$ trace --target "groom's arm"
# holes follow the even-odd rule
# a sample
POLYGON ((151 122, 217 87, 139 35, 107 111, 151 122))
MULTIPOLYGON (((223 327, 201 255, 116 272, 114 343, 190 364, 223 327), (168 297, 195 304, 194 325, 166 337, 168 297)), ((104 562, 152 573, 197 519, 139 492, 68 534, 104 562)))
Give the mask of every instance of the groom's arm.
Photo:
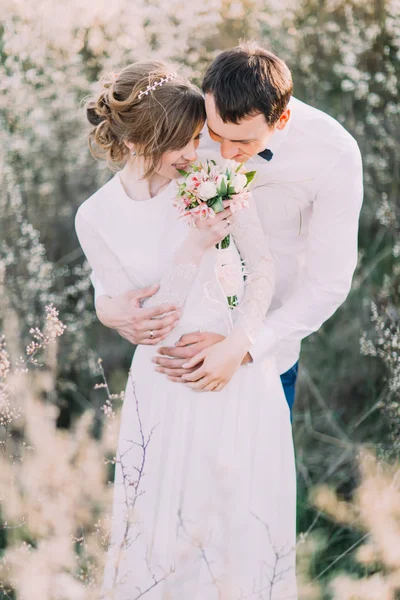
POLYGON ((181 314, 176 305, 172 303, 145 309, 141 305, 143 301, 157 293, 159 286, 155 285, 148 288, 130 290, 114 297, 107 295, 101 282, 92 270, 90 277, 94 290, 94 300, 97 317, 104 326, 115 330, 124 338, 135 345, 143 344, 152 345, 159 344, 176 326, 181 314), (149 331, 153 331, 153 338, 149 337, 149 331))
POLYGON ((344 301, 349 293, 358 255, 358 224, 363 195, 362 167, 361 156, 356 142, 352 142, 350 148, 342 153, 319 180, 309 228, 305 267, 305 275, 295 290, 280 308, 267 315, 255 345, 250 349, 250 355, 255 362, 273 351, 278 343, 284 340, 300 341, 320 328, 323 323, 331 316, 344 301))

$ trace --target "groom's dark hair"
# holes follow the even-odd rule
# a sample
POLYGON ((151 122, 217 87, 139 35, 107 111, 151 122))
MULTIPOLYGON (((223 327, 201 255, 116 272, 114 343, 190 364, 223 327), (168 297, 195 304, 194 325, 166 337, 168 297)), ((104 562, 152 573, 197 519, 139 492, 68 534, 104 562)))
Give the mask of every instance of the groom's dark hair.
POLYGON ((236 124, 244 118, 262 113, 269 125, 275 124, 285 109, 292 94, 293 86, 291 73, 285 62, 255 42, 243 42, 234 48, 224 51, 217 56, 207 69, 202 85, 203 93, 212 93, 219 115, 225 123, 231 122, 236 124))

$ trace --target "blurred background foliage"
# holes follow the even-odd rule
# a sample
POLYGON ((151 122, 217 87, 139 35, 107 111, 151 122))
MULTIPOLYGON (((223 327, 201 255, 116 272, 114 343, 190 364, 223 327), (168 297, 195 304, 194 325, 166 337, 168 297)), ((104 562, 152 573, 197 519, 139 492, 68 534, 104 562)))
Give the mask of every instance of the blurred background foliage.
POLYGON ((366 575, 353 558, 363 534, 356 526, 337 523, 324 508, 316 508, 312 491, 323 484, 333 486, 344 500, 350 501, 359 482, 358 456, 362 443, 372 446, 380 458, 390 462, 399 457, 400 334, 399 329, 400 276, 399 199, 400 127, 398 94, 400 74, 400 0, 204 0, 195 4, 181 0, 98 0, 94 3, 14 0, 3 0, 0 27, 0 161, 1 175, 0 218, 0 281, 3 292, 0 329, 9 335, 18 330, 14 351, 19 353, 27 341, 29 328, 41 321, 46 303, 54 302, 67 329, 59 344, 56 387, 50 400, 59 406, 58 427, 68 428, 77 416, 90 408, 99 413, 103 399, 92 391, 98 376, 97 358, 101 356, 113 392, 123 389, 133 347, 96 321, 88 270, 74 232, 74 216, 78 206, 110 177, 105 166, 94 162, 87 149, 82 101, 94 88, 101 73, 150 56, 168 60, 199 85, 206 66, 220 50, 234 45, 242 38, 255 38, 286 60, 293 72, 295 96, 337 118, 356 138, 363 154, 365 197, 360 226, 359 263, 349 298, 323 328, 304 342, 294 420, 299 489, 299 533, 309 531, 326 541, 315 545, 310 555, 310 576, 322 586, 303 597, 330 597, 329 580, 340 571, 366 575), (9 309, 18 318, 6 319, 9 309))

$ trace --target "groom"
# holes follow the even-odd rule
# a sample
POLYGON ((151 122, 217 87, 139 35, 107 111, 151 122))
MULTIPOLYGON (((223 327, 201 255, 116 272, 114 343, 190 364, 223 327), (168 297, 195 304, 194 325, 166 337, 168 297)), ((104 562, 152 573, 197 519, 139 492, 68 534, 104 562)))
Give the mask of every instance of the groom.
MULTIPOLYGON (((275 261, 276 283, 274 298, 256 343, 242 362, 258 361, 275 354, 289 408, 293 405, 301 341, 321 326, 343 302, 348 294, 357 260, 358 219, 363 197, 361 157, 357 144, 351 135, 332 117, 292 97, 292 76, 285 62, 257 44, 243 43, 235 48, 222 52, 208 68, 203 83, 207 114, 208 138, 202 148, 219 148, 224 158, 247 163, 249 168, 257 171, 257 182, 253 191, 259 215, 275 261)), ((125 298, 97 298, 96 303, 97 314, 102 323, 115 329, 134 343, 141 343, 148 321, 141 317, 140 299, 154 293, 153 289, 132 292, 125 298)), ((221 340, 222 336, 211 332, 195 332, 183 336, 177 346, 160 348, 156 368, 174 381, 183 382, 181 376, 187 372, 182 365, 204 348, 221 340)), ((159 320, 160 326, 169 324, 171 317, 165 316, 159 320)), ((191 374, 191 381, 196 380, 196 368, 191 374)))

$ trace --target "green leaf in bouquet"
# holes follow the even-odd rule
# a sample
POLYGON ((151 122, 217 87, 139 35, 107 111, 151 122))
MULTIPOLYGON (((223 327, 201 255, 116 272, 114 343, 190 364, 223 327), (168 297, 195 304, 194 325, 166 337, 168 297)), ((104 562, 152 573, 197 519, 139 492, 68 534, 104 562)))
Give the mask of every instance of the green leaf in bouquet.
POLYGON ((256 174, 256 171, 252 171, 245 173, 245 175, 247 179, 247 185, 249 185, 252 181, 254 178, 256 174))
POLYGON ((177 169, 180 174, 184 177, 187 177, 189 174, 189 172, 179 169, 177 169))
POLYGON ((217 198, 213 199, 212 200, 212 204, 207 204, 217 213, 222 212, 224 209, 224 207, 222 199, 219 195, 217 198))
POLYGON ((236 189, 232 186, 230 184, 227 191, 227 195, 230 197, 236 193, 235 190, 236 189))
POLYGON ((238 173, 239 171, 242 167, 244 163, 240 163, 236 169, 235 168, 235 173, 238 173))
POLYGON ((225 197, 227 194, 227 184, 225 180, 226 179, 222 179, 221 185, 219 191, 219 195, 223 197, 225 197))

